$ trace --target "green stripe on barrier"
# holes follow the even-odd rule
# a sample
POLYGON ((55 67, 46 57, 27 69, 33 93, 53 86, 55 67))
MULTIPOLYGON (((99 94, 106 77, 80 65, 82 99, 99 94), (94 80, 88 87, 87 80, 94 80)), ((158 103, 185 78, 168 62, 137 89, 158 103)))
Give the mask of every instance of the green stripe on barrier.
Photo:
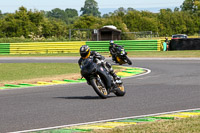
POLYGON ((200 110, 193 110, 195 111, 191 111, 194 112, 200 112, 200 110))
POLYGON ((78 81, 86 82, 86 79, 78 79, 78 81))
POLYGON ((16 85, 10 84, 6 84, 3 86, 10 87, 29 87, 25 85, 16 85))
POLYGON ((153 116, 149 116, 149 118, 164 119, 168 119, 173 120, 176 118, 174 117, 165 117, 153 116))
POLYGON ((45 131, 41 131, 31 132, 32 133, 74 133, 83 132, 87 132, 92 131, 90 129, 86 130, 87 129, 55 129, 51 130, 47 130, 44 132, 45 131))
POLYGON ((138 123, 143 122, 153 122, 161 119, 157 118, 159 119, 155 118, 151 118, 145 117, 145 118, 131 119, 120 120, 117 122, 134 122, 138 123))
POLYGON ((10 44, 8 43, 0 43, 0 54, 9 54, 10 52, 10 44))
POLYGON ((86 81, 77 80, 74 80, 64 79, 64 81, 73 83, 84 82, 86 81))
MULTIPOLYGON (((127 52, 128 51, 157 51, 159 46, 158 46, 159 44, 157 40, 118 40, 120 41, 115 41, 115 43, 119 45, 123 45, 127 52)), ((87 45, 92 49, 90 50, 93 50, 99 52, 108 52, 109 50, 109 41, 87 41, 86 44, 87 45)))
POLYGON ((29 86, 37 86, 37 85, 25 83, 22 83, 18 85, 29 86))
POLYGON ((145 72, 143 71, 138 71, 140 72, 136 71, 137 72, 129 71, 122 71, 122 72, 134 74, 140 74, 141 72, 145 72))

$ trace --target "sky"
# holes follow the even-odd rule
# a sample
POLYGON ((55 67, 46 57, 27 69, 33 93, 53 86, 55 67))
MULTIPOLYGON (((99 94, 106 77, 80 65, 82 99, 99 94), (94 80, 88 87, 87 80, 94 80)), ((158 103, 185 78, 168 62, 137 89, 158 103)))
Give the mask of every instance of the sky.
MULTIPOLYGON (((3 13, 14 13, 20 6, 24 6, 25 7, 29 10, 31 9, 33 10, 35 9, 40 10, 49 11, 55 8, 59 8, 65 10, 66 8, 70 8, 75 9, 78 11, 84 6, 85 0, 0 0, 0 9, 2 12, 3 13)), ((110 9, 111 13, 113 11, 111 10, 117 9, 120 7, 128 8, 129 7, 133 8, 137 10, 147 10, 153 12, 159 11, 159 9, 171 8, 172 9, 175 7, 180 7, 184 1, 185 0, 95 0, 98 4, 99 9, 101 12, 108 13, 110 9)))

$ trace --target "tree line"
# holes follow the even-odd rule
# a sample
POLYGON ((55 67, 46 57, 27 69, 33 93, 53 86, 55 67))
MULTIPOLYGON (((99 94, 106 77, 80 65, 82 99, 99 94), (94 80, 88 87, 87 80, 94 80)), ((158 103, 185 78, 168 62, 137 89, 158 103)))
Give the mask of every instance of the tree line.
MULTIPOLYGON (((178 34, 178 33, 190 35, 198 34, 200 31, 200 0, 185 0, 179 9, 177 6, 174 10, 170 9, 161 9, 158 13, 154 13, 147 11, 139 11, 132 8, 128 8, 126 9, 122 7, 110 13, 101 15, 101 14, 98 10, 98 3, 94 0, 86 0, 84 5, 81 9, 82 14, 79 16, 77 10, 68 8, 64 10, 57 8, 50 11, 27 10, 24 6, 20 7, 15 13, 5 13, 3 14, 0 9, 0 38, 13 37, 36 38, 50 38, 54 37, 59 38, 69 38, 69 29, 97 29, 101 28, 106 25, 113 25, 124 32, 130 32, 151 31, 159 34, 159 36, 170 36, 173 34, 178 34)), ((76 31, 73 31, 73 34, 76 34, 76 31)), ((129 38, 123 37, 127 39, 129 38)))

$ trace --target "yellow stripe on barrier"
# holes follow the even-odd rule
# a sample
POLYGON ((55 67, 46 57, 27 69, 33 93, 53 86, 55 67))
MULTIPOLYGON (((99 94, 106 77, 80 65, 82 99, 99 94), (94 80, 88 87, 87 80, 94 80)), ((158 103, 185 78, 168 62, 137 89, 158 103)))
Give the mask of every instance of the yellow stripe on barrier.
POLYGON ((161 51, 162 47, 162 43, 161 40, 157 40, 157 51, 161 51))
POLYGON ((28 43, 11 43, 10 46, 10 54, 38 54, 55 53, 78 53, 81 46, 86 44, 86 42, 84 41, 80 41, 78 42, 46 42, 28 43))
POLYGON ((46 82, 42 81, 38 81, 37 84, 44 85, 54 85, 58 83, 46 82))
POLYGON ((53 83, 62 84, 68 84, 69 82, 64 81, 52 80, 53 83))
POLYGON ((138 123, 132 122, 107 122, 105 123, 100 123, 85 125, 75 126, 67 128, 65 129, 94 129, 92 130, 97 129, 111 129, 116 127, 123 126, 134 125, 138 123))

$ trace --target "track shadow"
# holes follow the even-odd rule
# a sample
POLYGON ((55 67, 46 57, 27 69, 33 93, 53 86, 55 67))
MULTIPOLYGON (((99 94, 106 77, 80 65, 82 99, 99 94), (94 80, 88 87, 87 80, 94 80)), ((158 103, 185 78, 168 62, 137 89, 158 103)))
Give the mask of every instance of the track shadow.
MULTIPOLYGON (((54 98, 63 99, 79 99, 86 100, 99 99, 103 99, 98 96, 73 96, 71 97, 56 97, 54 98)), ((113 96, 108 96, 108 98, 115 97, 113 96)))

